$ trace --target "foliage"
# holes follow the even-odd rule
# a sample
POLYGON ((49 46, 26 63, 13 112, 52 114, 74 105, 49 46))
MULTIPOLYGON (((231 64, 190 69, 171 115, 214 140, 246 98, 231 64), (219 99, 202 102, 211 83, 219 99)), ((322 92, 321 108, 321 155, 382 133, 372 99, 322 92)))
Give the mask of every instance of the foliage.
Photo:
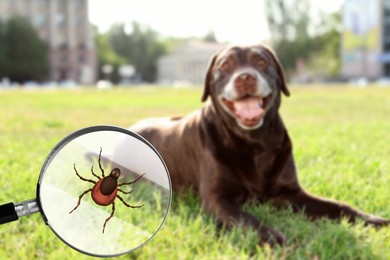
POLYGON ((5 54, 5 25, 0 19, 0 80, 4 77, 6 76, 5 71, 6 67, 5 54))
POLYGON ((215 34, 213 31, 208 31, 210 32, 207 32, 205 36, 201 39, 206 42, 210 42, 214 43, 218 42, 215 34))
POLYGON ((99 78, 106 78, 107 75, 105 75, 102 69, 104 65, 111 65, 113 69, 109 79, 111 81, 114 83, 119 83, 120 80, 119 69, 120 66, 126 64, 126 60, 114 52, 110 44, 108 34, 101 34, 95 33, 95 40, 97 49, 98 61, 98 66, 99 78))
MULTIPOLYGON (((117 24, 112 26, 108 32, 104 33, 99 33, 96 29, 96 42, 98 51, 99 69, 100 78, 106 77, 102 71, 102 66, 106 64, 113 66, 113 71, 109 79, 115 83, 119 83, 120 77, 118 70, 119 66, 125 64, 133 65, 137 71, 135 76, 147 82, 155 82, 157 78, 157 61, 159 57, 174 50, 189 39, 185 38, 179 38, 171 36, 166 37, 162 37, 155 31, 136 22, 130 24, 117 24)), ((217 42, 214 31, 209 31, 200 40, 211 42, 217 42)))
MULTIPOLYGON (((294 144, 295 157, 302 187, 315 194, 344 201, 363 210, 390 218, 389 200, 390 164, 388 159, 390 152, 389 117, 390 111, 390 88, 369 87, 364 89, 340 87, 325 87, 311 86, 307 88, 291 88, 292 97, 283 99, 281 112, 294 144)), ((0 114, 0 185, 2 189, 0 196, 0 205, 11 201, 18 202, 35 197, 35 187, 40 168, 50 151, 63 137, 80 128, 92 125, 107 124, 126 127, 142 118, 161 116, 183 115, 201 106, 200 98, 202 90, 198 88, 188 89, 150 88, 116 89, 101 91, 93 89, 53 90, 24 91, 20 90, 0 91, 0 111, 8 111, 0 114)), ((244 208, 268 224, 282 232, 289 238, 285 248, 261 248, 256 245, 257 238, 254 232, 243 230, 238 227, 230 231, 218 229, 215 221, 200 210, 201 204, 198 198, 191 195, 179 196, 175 194, 166 223, 155 237, 143 247, 121 258, 126 259, 390 259, 390 227, 378 230, 363 226, 361 222, 356 225, 326 220, 310 221, 300 214, 293 214, 288 210, 278 210, 267 204, 263 205, 247 204, 244 208)), ((66 246, 58 239, 37 213, 0 227, 0 259, 91 259, 66 246)))
POLYGON ((339 28, 341 20, 341 16, 339 12, 332 14, 325 14, 311 6, 309 0, 296 0, 292 1, 276 0, 266 0, 265 2, 267 9, 267 19, 271 35, 273 46, 285 69, 290 74, 296 70, 296 64, 298 60, 302 60, 307 64, 311 64, 310 68, 320 74, 331 75, 337 74, 340 66, 340 55, 339 55, 341 36, 339 28))
POLYGON ((114 51, 120 56, 126 59, 127 62, 135 67, 137 74, 142 77, 142 79, 148 82, 152 82, 156 80, 157 74, 157 59, 165 53, 165 47, 159 40, 157 32, 154 31, 148 27, 145 28, 136 22, 133 22, 131 28, 128 25, 120 24, 113 26, 109 32, 109 41, 114 51))
POLYGON ((340 33, 341 13, 337 12, 330 15, 323 19, 324 23, 322 24, 324 33, 323 33, 315 37, 313 41, 317 47, 316 51, 312 54, 308 62, 309 66, 321 71, 322 71, 322 74, 333 76, 338 75, 341 65, 340 51, 341 47, 341 37, 340 33))
POLYGON ((48 47, 39 37, 37 33, 27 19, 20 17, 14 17, 7 21, 3 36, 0 36, 4 39, 0 47, 0 52, 3 52, 3 54, 0 53, 0 64, 4 64, 0 67, 3 71, 0 74, 5 75, 12 81, 23 82, 30 80, 42 80, 47 76, 49 68, 48 47))

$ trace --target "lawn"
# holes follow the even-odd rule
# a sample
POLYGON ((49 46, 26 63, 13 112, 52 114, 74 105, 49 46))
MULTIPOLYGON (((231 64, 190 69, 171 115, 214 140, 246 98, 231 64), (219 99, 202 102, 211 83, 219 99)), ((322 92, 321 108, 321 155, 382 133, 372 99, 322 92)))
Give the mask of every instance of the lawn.
MULTIPOLYGON (((293 140, 295 157, 301 185, 311 192, 323 196, 344 201, 365 211, 390 218, 390 89, 372 86, 363 89, 339 86, 319 87, 291 87, 292 97, 283 99, 281 113, 293 140)), ((53 90, 0 90, 0 203, 19 202, 35 197, 36 182, 44 160, 54 146, 64 137, 74 131, 87 126, 105 124, 127 127, 141 118, 184 114, 201 107, 201 89, 180 89, 147 87, 143 88, 120 88, 109 90, 83 89, 53 90)), ((265 223, 278 229, 288 237, 288 245, 284 248, 258 248, 255 233, 238 228, 231 230, 218 230, 214 221, 200 211, 200 203, 196 196, 189 194, 184 196, 173 196, 171 210, 164 226, 156 236, 142 248, 120 258, 125 259, 267 259, 390 259, 390 227, 377 230, 359 224, 352 226, 344 221, 340 223, 327 220, 309 222, 302 214, 292 214, 289 210, 279 211, 269 205, 245 205, 246 210, 263 219, 265 223)), ((0 259, 86 259, 90 258, 68 247, 60 241, 44 223, 38 213, 0 227, 0 259)))

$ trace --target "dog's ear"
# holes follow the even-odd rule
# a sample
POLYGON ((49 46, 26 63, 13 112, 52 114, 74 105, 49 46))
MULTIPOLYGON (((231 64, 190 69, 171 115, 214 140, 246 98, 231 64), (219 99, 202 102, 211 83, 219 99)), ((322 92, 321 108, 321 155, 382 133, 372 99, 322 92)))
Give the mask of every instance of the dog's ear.
POLYGON ((212 73, 213 69, 217 56, 217 54, 216 54, 210 59, 209 63, 205 78, 204 87, 203 93, 201 101, 204 102, 206 101, 210 93, 210 88, 212 77, 212 73))
POLYGON ((290 96, 290 92, 286 84, 285 78, 284 71, 280 62, 275 54, 271 49, 264 47, 263 47, 270 55, 274 61, 276 65, 277 72, 279 76, 281 82, 280 83, 281 90, 285 96, 290 96))

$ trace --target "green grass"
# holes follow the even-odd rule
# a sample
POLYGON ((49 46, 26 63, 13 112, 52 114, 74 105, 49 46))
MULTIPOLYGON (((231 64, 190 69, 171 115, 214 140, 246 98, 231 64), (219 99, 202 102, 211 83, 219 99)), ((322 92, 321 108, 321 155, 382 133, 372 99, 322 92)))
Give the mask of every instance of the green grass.
MULTIPOLYGON (((292 88, 292 97, 283 99, 281 112, 293 140, 295 157, 301 183, 304 188, 315 194, 344 201, 365 211, 390 218, 390 88, 373 87, 362 89, 343 87, 320 87, 292 88)), ((76 130, 90 125, 107 124, 126 127, 142 118, 161 116, 182 115, 201 107, 201 89, 150 88, 117 89, 102 91, 91 89, 63 90, 14 90, 0 91, 0 203, 19 202, 35 197, 36 182, 42 165, 50 150, 65 136, 76 130)), ((352 226, 345 222, 339 223, 326 220, 311 222, 299 214, 293 214, 288 210, 280 211, 269 205, 244 205, 245 209, 263 220, 267 224, 278 229, 288 237, 288 245, 284 248, 258 248, 255 232, 238 228, 231 230, 218 230, 214 221, 200 210, 200 202, 196 196, 190 194, 183 196, 174 195, 170 212, 166 222, 156 237, 140 249, 120 258, 125 259, 249 259, 390 259, 390 227, 377 230, 359 225, 352 226)), ((38 213, 0 227, 0 259, 85 259, 89 258, 68 247, 59 240, 43 222, 38 213)))

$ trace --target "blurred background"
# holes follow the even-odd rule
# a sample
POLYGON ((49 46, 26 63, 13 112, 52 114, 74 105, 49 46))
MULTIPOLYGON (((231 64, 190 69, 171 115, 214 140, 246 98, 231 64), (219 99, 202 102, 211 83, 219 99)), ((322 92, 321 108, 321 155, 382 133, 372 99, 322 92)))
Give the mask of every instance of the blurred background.
POLYGON ((385 85, 390 83, 390 0, 337 0, 333 1, 291 0, 245 0, 237 2, 199 0, 195 1, 183 1, 173 0, 159 1, 145 0, 136 2, 123 0, 0 0, 0 87, 56 87, 97 86, 105 89, 116 85, 129 86, 143 84, 175 85, 180 86, 201 85, 210 56, 223 47, 230 44, 254 44, 261 43, 271 46, 277 53, 285 69, 289 81, 295 83, 320 83, 349 82, 362 87, 371 81, 385 85))
MULTIPOLYGON (((160 0, 0 0, 0 203, 19 202, 36 196, 35 184, 46 156, 61 139, 77 129, 104 124, 126 127, 144 118, 183 115, 202 107, 200 99, 205 72, 211 56, 226 45, 263 43, 274 49, 282 63, 294 98, 284 99, 281 114, 294 142, 294 153, 302 187, 317 195, 341 200, 365 211, 389 218, 390 178, 390 86, 390 73, 390 0, 198 0, 194 1, 160 0)), ((148 245, 122 259, 252 259, 258 255, 258 259, 357 259, 390 259, 389 229, 375 231, 359 225, 353 227, 328 221, 309 222, 299 214, 277 210, 269 205, 247 205, 248 212, 261 218, 267 224, 279 230, 290 239, 286 248, 264 249, 257 247, 258 236, 252 232, 243 232, 239 227, 231 232, 221 232, 216 223, 200 210, 202 202, 190 194, 182 197, 174 195, 171 210, 162 230, 148 245)), ((0 259, 89 259, 63 244, 45 224, 39 213, 0 227, 0 259)), ((68 172, 74 176, 72 161, 68 172)), ((132 195, 126 198, 134 202, 132 195)))

